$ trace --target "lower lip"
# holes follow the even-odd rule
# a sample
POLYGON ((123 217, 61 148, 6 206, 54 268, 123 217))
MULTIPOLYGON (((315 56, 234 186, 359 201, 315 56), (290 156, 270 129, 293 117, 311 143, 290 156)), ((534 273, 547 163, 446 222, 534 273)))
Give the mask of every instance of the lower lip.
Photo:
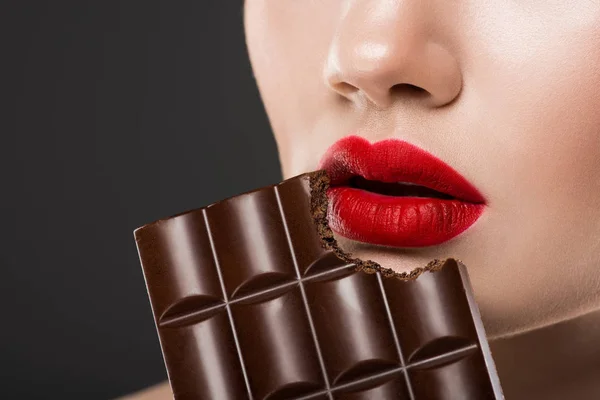
POLYGON ((453 200, 429 198, 387 196, 349 187, 333 187, 328 190, 329 205, 328 216, 330 228, 335 232, 349 239, 379 245, 398 247, 423 247, 441 244, 457 236, 473 225, 483 212, 484 204, 476 204, 454 199, 453 200))

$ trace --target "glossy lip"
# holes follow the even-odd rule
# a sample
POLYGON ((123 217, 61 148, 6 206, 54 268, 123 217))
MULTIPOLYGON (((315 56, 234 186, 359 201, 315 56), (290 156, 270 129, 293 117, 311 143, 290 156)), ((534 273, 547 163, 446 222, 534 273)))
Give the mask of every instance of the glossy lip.
POLYGON ((328 215, 330 228, 335 232, 350 239, 373 244, 400 247, 422 247, 440 244, 457 236, 473 224, 481 215, 485 207, 485 198, 469 181, 441 160, 422 149, 407 142, 394 139, 387 139, 373 144, 358 136, 348 136, 333 144, 321 159, 320 168, 326 170, 331 180, 331 187, 328 192, 329 204, 328 215), (443 199, 423 197, 405 197, 384 195, 348 186, 348 181, 355 176, 360 176, 366 179, 389 183, 402 182, 417 184, 450 195, 454 199, 443 199))

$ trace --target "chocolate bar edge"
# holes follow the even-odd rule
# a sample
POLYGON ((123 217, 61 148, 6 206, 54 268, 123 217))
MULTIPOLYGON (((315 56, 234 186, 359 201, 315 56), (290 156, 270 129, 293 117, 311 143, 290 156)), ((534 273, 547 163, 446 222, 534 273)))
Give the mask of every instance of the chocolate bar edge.
POLYGON ((460 260, 456 260, 468 304, 471 312, 474 318, 473 319, 479 343, 478 343, 483 355, 487 370, 495 397, 499 400, 505 399, 502 389, 496 367, 492 355, 479 309, 474 297, 474 294, 470 279, 466 266, 460 260))
POLYGON ((175 400, 175 395, 173 390, 172 379, 170 373, 170 369, 165 356, 165 351, 162 340, 160 340, 160 334, 159 325, 155 318, 156 314, 154 304, 150 296, 150 290, 144 269, 144 260, 141 253, 137 235, 135 232, 146 226, 151 224, 147 224, 139 228, 134 231, 134 236, 136 240, 136 248, 138 253, 138 257, 142 268, 142 274, 146 291, 150 305, 152 315, 153 315, 155 331, 158 338, 159 346, 160 346, 163 363, 171 391, 172 396, 173 400, 175 400))

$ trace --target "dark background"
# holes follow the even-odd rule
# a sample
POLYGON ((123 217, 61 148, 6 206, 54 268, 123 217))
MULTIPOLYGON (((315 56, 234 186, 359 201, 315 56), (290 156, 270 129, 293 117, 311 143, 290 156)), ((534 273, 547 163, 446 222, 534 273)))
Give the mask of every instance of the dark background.
POLYGON ((0 399, 110 399, 167 379, 132 232, 135 228, 157 219, 281 180, 276 149, 249 65, 243 35, 242 0, 110 1, 105 0, 41 1, 7 0, 0 3, 0 69, 1 204, 3 227, 1 231, 0 263, 0 399))

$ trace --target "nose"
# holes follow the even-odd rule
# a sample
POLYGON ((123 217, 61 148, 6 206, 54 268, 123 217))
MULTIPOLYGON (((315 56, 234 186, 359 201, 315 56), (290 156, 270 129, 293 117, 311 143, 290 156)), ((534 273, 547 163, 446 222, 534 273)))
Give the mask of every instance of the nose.
POLYGON ((434 35, 436 17, 421 3, 432 3, 425 1, 384 0, 376 2, 368 0, 351 1, 343 13, 328 52, 324 70, 325 83, 337 93, 356 103, 368 101, 380 109, 388 108, 396 101, 409 98, 429 107, 440 107, 451 103, 460 93, 462 86, 462 75, 458 61, 451 51, 444 45, 441 37, 434 35))

